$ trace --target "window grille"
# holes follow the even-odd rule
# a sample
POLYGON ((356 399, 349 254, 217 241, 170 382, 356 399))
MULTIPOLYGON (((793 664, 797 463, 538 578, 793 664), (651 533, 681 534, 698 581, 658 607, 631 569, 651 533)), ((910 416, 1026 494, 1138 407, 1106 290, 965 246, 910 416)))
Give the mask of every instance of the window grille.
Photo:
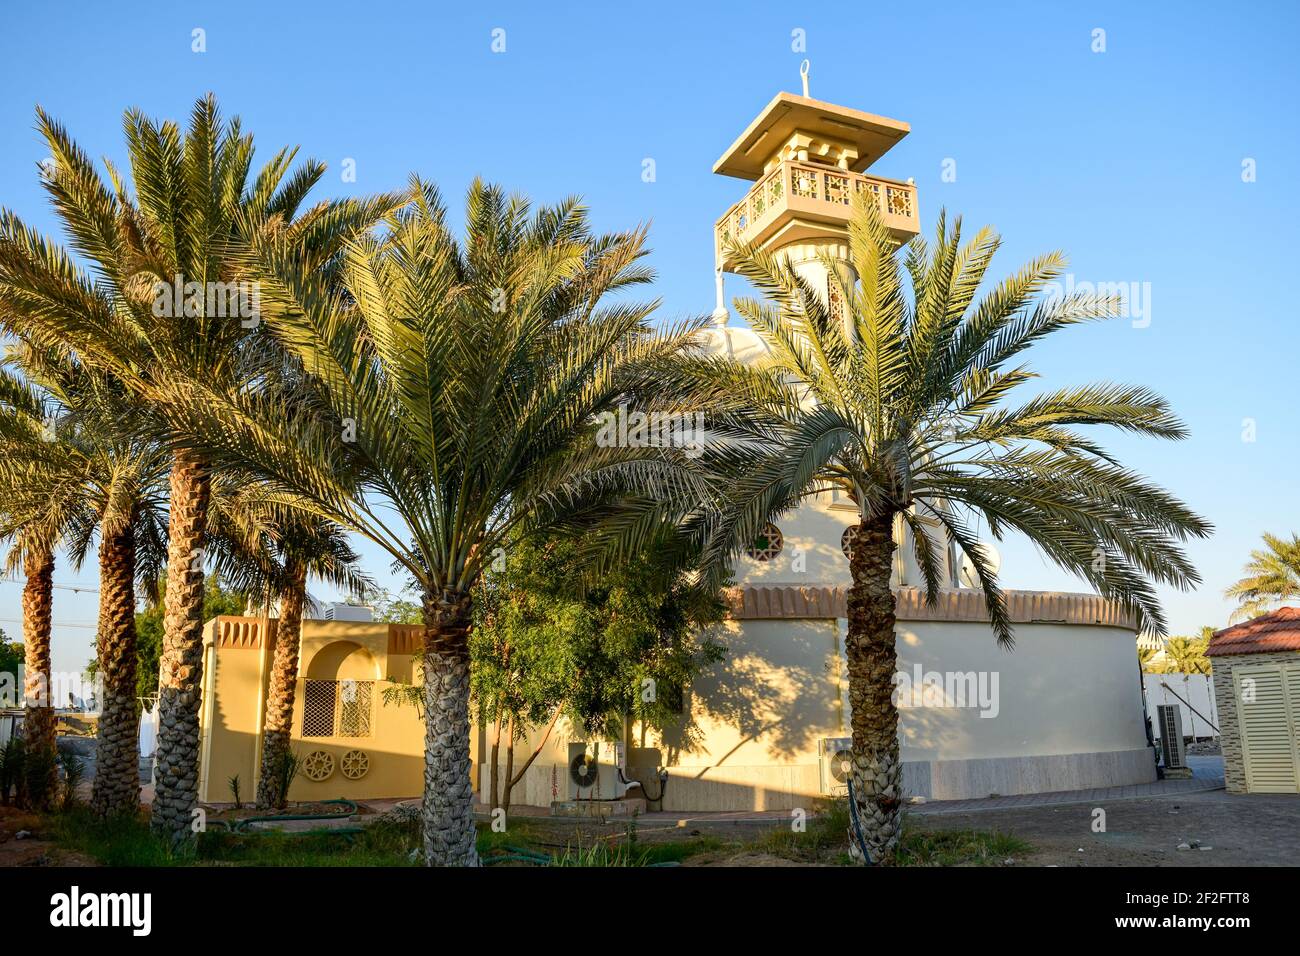
POLYGON ((342 681, 310 679, 305 681, 302 732, 302 737, 369 737, 372 731, 373 681, 346 680, 342 681))
POLYGON ((330 680, 307 680, 305 684, 302 729, 302 737, 329 737, 334 735, 334 716, 336 705, 337 682, 330 680))
POLYGON ((368 737, 371 732, 371 703, 373 682, 348 680, 341 683, 339 735, 346 737, 368 737))
POLYGON ((747 550, 747 555, 752 559, 763 562, 771 560, 780 554, 783 548, 783 536, 780 530, 773 524, 768 523, 758 537, 747 550))
POLYGON ((832 318, 842 320, 844 316, 842 290, 837 276, 833 273, 827 276, 827 298, 828 310, 832 318))

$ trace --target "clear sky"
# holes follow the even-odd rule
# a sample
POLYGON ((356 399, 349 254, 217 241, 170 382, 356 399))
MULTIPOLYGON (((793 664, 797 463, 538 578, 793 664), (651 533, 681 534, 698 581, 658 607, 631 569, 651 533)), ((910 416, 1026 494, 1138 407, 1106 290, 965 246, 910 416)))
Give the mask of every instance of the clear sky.
MULTIPOLYGON (((810 58, 812 96, 910 122, 913 131, 872 170, 917 182, 926 229, 942 205, 974 226, 992 223, 1006 239, 993 271, 1003 275, 1032 255, 1058 247, 1069 253, 1075 281, 1137 283, 1144 316, 1068 331, 1033 352, 1045 387, 1101 379, 1147 383, 1164 393, 1192 427, 1191 439, 1178 444, 1111 439, 1127 463, 1174 490, 1217 525, 1214 539, 1190 547, 1205 584, 1193 594, 1164 594, 1174 632, 1225 623, 1229 608, 1221 596, 1264 531, 1295 532, 1300 438, 1295 397, 1300 340, 1292 297, 1300 197, 1296 41, 1300 6, 1288 0, 1266 3, 729 4, 519 4, 184 2, 89 3, 59 0, 0 11, 0 202, 41 228, 54 228, 36 176, 45 153, 32 127, 36 103, 54 113, 90 153, 123 160, 120 116, 126 106, 183 120, 196 97, 209 90, 256 135, 263 157, 290 142, 332 166, 321 195, 396 189, 413 170, 439 183, 454 207, 476 173, 545 201, 581 193, 602 229, 649 220, 665 318, 712 309, 712 224, 747 185, 711 174, 712 163, 777 90, 799 91, 798 63, 810 58), (345 159, 355 160, 356 183, 341 181, 345 159), (195 28, 205 31, 206 52, 193 51, 195 28), (655 181, 642 179, 645 159, 654 159, 655 181), (504 53, 492 50, 497 29, 504 31, 504 53)), ((75 670, 92 654, 95 612, 95 595, 56 591, 55 668, 75 670)), ((1001 545, 1006 586, 1045 589, 1078 587, 1022 541, 1001 545)), ((0 583, 0 628, 18 635, 20 583, 0 583)), ((96 570, 63 567, 55 580, 95 586, 96 570)), ((389 560, 370 549, 367 567, 385 578, 389 560)))

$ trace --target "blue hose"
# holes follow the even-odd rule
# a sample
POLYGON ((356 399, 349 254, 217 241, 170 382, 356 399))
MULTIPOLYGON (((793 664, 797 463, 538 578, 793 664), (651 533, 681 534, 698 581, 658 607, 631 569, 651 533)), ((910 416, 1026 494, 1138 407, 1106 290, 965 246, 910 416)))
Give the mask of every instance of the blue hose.
POLYGON ((875 864, 866 848, 866 842, 861 830, 855 799, 853 793, 852 774, 850 773, 847 778, 849 807, 854 833, 861 853, 868 866, 874 866, 875 864))

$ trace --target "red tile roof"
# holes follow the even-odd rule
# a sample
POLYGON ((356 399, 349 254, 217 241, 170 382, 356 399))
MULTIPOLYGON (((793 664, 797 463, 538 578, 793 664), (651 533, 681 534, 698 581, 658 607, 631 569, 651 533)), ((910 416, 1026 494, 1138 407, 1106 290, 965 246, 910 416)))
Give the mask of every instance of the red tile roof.
POLYGON ((1207 656, 1217 656, 1288 651, 1300 651, 1300 607, 1284 607, 1273 612, 1216 632, 1212 637, 1206 652, 1207 656))

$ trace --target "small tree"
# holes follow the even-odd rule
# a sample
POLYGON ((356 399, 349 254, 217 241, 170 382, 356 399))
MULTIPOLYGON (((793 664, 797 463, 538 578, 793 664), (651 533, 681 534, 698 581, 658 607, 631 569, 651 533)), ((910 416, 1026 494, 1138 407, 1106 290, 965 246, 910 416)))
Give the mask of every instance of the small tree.
POLYGON ((592 736, 611 737, 626 731, 632 719, 656 730, 683 721, 680 692, 703 667, 722 659, 722 646, 707 634, 708 626, 720 621, 724 607, 715 591, 704 590, 663 551, 647 553, 614 570, 577 582, 574 570, 580 563, 579 546, 567 538, 516 542, 501 568, 488 573, 476 601, 476 624, 471 637, 472 691, 479 718, 492 728, 490 805, 509 809, 512 791, 539 755, 562 717, 592 736), (515 747, 537 729, 542 735, 520 767, 515 767, 515 747), (502 747, 505 759, 504 773, 499 772, 502 747))

